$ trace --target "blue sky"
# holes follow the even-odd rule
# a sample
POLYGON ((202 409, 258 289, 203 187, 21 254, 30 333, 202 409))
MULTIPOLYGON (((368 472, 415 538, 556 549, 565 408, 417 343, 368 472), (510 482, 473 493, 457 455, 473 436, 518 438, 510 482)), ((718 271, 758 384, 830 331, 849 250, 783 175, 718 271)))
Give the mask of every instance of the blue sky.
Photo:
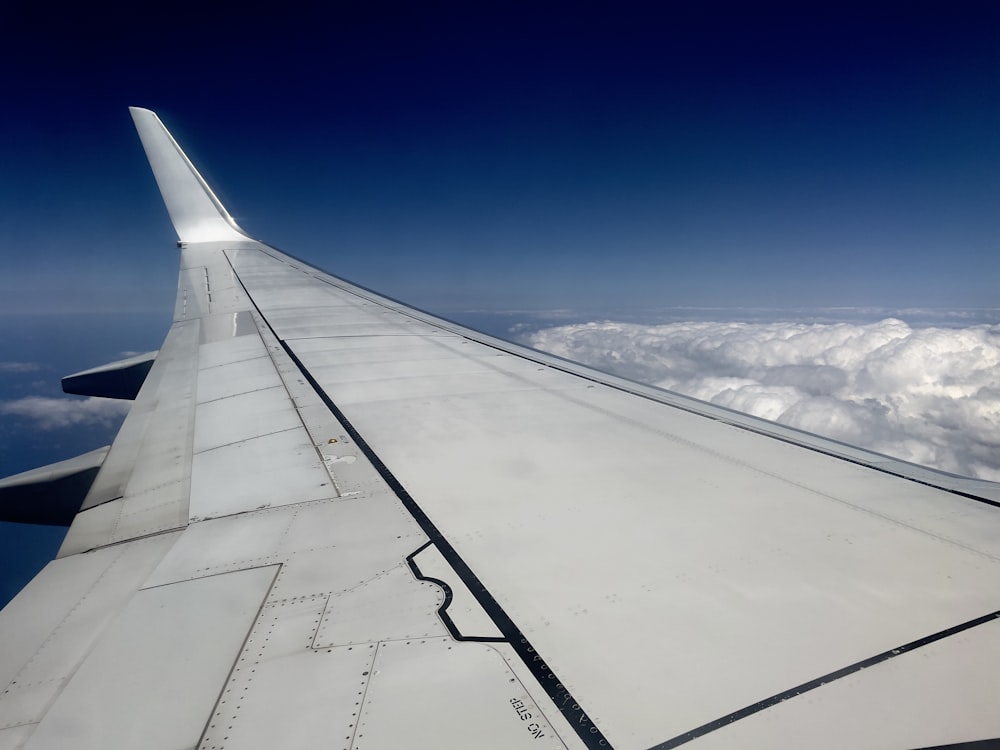
MULTIPOLYGON (((282 7, 281 15, 170 4, 143 8, 141 17, 81 4, 8 10, 0 59, 7 74, 0 131, 0 315, 24 340, 4 339, 3 361, 35 354, 47 370, 0 382, 0 398, 58 390, 58 376, 128 351, 157 348, 168 323, 176 276, 175 239, 127 113, 129 104, 156 110, 241 224, 253 235, 351 280, 460 321, 512 310, 528 321, 555 309, 567 317, 652 317, 665 307, 726 308, 1000 308, 1000 138, 1000 6, 990 2, 825 4, 629 3, 432 3, 403 5, 374 2, 282 7), (57 313, 53 318, 10 318, 14 314, 57 313)), ((0 449, 0 475, 86 450, 50 433, 19 439, 20 425, 7 420, 0 449)))
POLYGON ((7 308, 160 309, 173 292, 172 235, 125 108, 132 103, 157 110, 242 224, 256 236, 338 273, 434 310, 598 308, 676 305, 995 306, 1000 232, 1000 51, 1000 11, 993 3, 925 3, 828 7, 667 3, 425 4, 337 3, 275 17, 171 5, 139 20, 69 8, 56 28, 49 17, 24 18, 3 52, 10 71, 2 133, 0 306, 7 308))

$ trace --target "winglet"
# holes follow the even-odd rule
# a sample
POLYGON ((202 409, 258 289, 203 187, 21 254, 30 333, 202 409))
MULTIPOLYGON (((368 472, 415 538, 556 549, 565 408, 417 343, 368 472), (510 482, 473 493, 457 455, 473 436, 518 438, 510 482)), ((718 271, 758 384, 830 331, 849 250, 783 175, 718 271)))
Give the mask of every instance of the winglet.
POLYGON ((167 209, 180 241, 186 243, 245 240, 250 239, 238 226, 153 111, 130 106, 130 111, 167 209))

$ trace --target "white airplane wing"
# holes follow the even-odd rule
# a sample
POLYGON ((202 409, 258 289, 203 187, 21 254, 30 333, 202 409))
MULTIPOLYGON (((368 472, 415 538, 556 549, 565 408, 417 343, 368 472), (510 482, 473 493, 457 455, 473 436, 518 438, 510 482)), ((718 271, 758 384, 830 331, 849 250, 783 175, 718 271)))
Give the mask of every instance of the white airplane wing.
POLYGON ((1000 738, 1000 518, 998 485, 935 472, 615 377, 466 329, 347 282, 250 238, 238 227, 152 111, 133 109, 133 116, 180 241, 180 272, 173 324, 159 352, 73 376, 76 392, 134 395, 135 403, 112 447, 0 485, 0 509, 72 522, 59 555, 0 614, 0 748, 619 748, 982 748, 1000 738))

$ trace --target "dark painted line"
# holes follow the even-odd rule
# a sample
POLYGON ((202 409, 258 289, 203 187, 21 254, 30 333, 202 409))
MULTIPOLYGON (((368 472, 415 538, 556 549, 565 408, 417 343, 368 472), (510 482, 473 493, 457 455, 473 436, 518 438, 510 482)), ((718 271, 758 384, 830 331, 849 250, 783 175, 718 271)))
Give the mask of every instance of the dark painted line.
MULTIPOLYGON (((957 490, 945 490, 966 498, 1000 508, 1000 501, 995 501, 969 493, 957 490)), ((929 483, 923 483, 938 489, 944 489, 929 483)), ((920 481, 914 479, 911 481, 920 481)))
POLYGON ((650 750, 668 750, 679 746, 782 702, 867 668, 948 637, 1000 618, 1000 610, 991 613, 919 639, 860 661, 770 697, 677 736, 671 739, 653 746, 650 750))
POLYGON ((439 586, 444 592, 444 600, 437 613, 453 638, 458 641, 479 642, 507 642, 507 638, 501 637, 475 636, 466 636, 461 633, 446 611, 453 601, 453 592, 449 584, 440 579, 424 575, 420 570, 414 558, 421 552, 431 546, 436 546, 430 540, 405 558, 410 569, 418 580, 431 582, 439 586))
POLYGON ((991 750, 1000 749, 1000 738, 989 739, 965 742, 921 748, 919 750, 991 750))
POLYGON ((569 691, 536 652, 528 640, 436 526, 369 445, 311 374, 284 340, 274 335, 303 376, 341 424, 444 557, 480 604, 550 698, 588 748, 611 748, 610 744, 569 691))

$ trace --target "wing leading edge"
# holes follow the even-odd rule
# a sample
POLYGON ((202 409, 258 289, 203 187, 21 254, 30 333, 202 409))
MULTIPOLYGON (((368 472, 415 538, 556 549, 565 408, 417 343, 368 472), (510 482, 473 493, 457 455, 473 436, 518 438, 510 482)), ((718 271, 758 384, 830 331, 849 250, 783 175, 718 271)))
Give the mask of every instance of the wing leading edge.
POLYGON ((336 739, 342 746, 647 747, 923 747, 1000 737, 995 699, 1000 683, 1000 526, 994 485, 942 475, 610 376, 465 329, 320 271, 243 234, 152 111, 131 110, 182 245, 174 322, 54 561, 0 615, 0 747, 102 746, 310 747, 336 739))

